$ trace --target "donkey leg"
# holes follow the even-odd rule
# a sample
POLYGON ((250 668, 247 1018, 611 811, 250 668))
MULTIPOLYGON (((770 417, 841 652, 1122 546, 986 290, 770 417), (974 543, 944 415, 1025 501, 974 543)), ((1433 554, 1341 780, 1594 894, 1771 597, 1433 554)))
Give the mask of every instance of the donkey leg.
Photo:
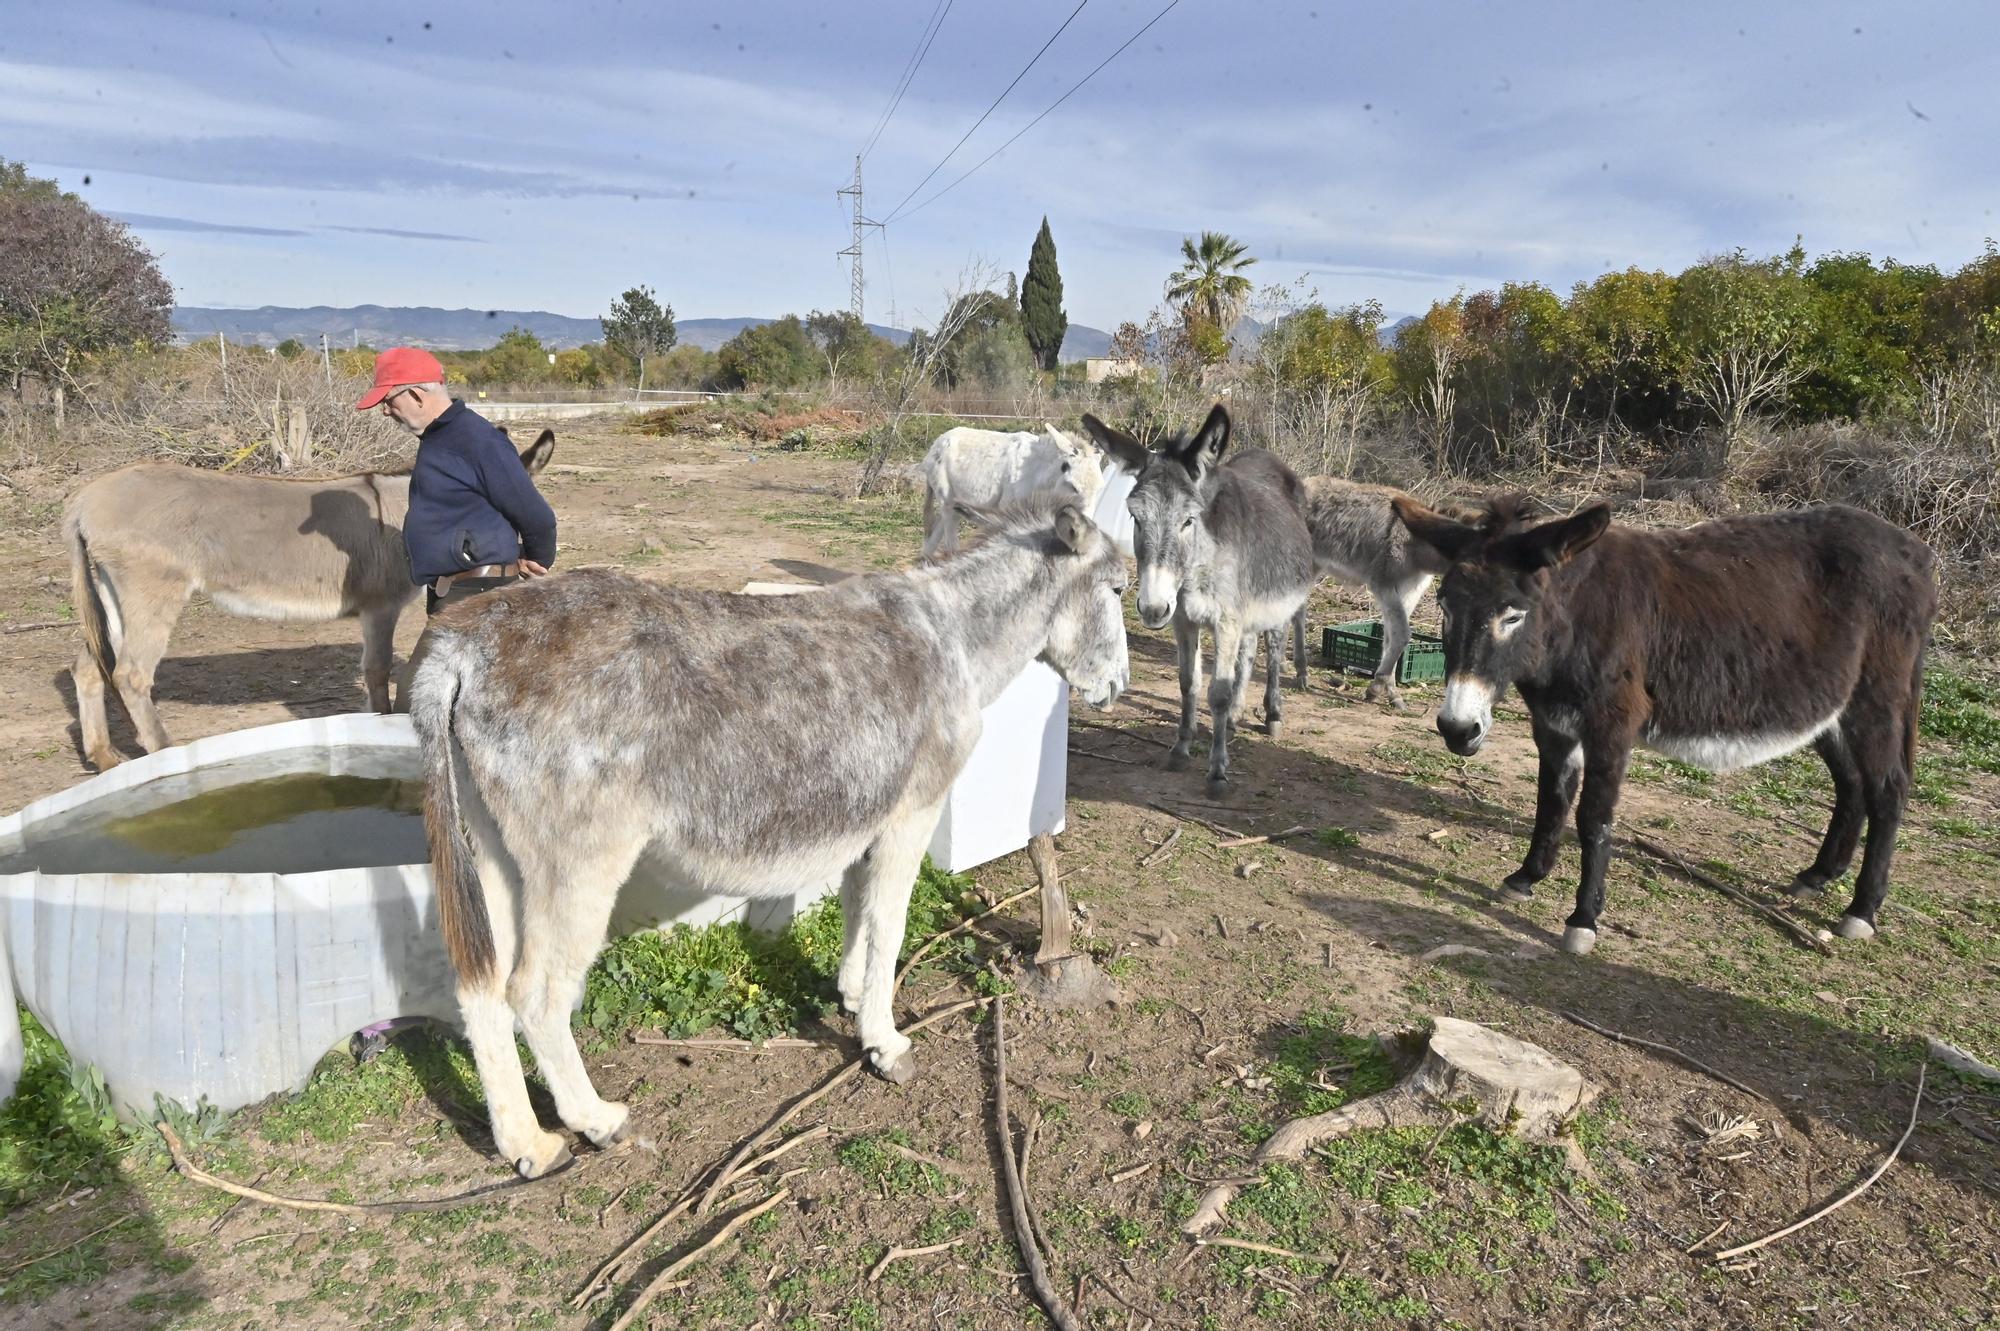
POLYGON ((865 853, 843 872, 840 894, 843 922, 843 944, 836 982, 842 1010, 852 1016, 860 1012, 866 969, 866 947, 863 931, 865 921, 863 907, 864 891, 871 852, 865 853))
POLYGON ((1395 679, 1410 638, 1410 613, 1424 590, 1424 583, 1420 582, 1408 588, 1389 586, 1371 587, 1371 593, 1377 602, 1384 627, 1382 651, 1376 674, 1365 691, 1364 701, 1386 701, 1397 711, 1406 713, 1410 710, 1397 689, 1395 679))
POLYGON ((120 763, 121 757, 110 741, 106 708, 105 678, 87 644, 80 648, 72 671, 82 748, 91 765, 100 773, 120 763))
POLYGON ((1537 808, 1530 846, 1521 868, 1504 880, 1500 896, 1505 900, 1523 904, 1531 899, 1532 887, 1552 872, 1559 852, 1562 831, 1584 773, 1583 747, 1572 737, 1538 726, 1534 733, 1539 755, 1537 808))
POLYGON ((389 684, 393 662, 393 641, 401 604, 392 607, 371 609, 361 615, 362 649, 362 668, 371 711, 387 715, 392 709, 389 684))
POLYGON ((871 1068, 884 1078, 899 1085, 915 1077, 916 1067, 911 1042, 896 1030, 892 1010, 894 979, 905 931, 909 900, 920 863, 942 807, 941 802, 903 814, 886 824, 861 862, 865 865, 859 895, 864 925, 865 967, 857 1029, 871 1068))
POLYGON ((1602 741, 1585 744, 1585 766, 1577 817, 1578 832, 1582 846, 1582 872, 1574 911, 1567 921, 1562 950, 1575 954, 1589 953, 1597 943, 1597 925, 1604 903, 1604 885, 1610 857, 1613 816, 1630 756, 1630 737, 1620 736, 1618 741, 1602 741))
POLYGON ((1208 788, 1213 795, 1226 791, 1228 783, 1228 719, 1235 711, 1243 696, 1244 678, 1255 637, 1243 633, 1239 625, 1230 621, 1219 621, 1215 627, 1216 647, 1216 670, 1208 690, 1212 724, 1214 730, 1209 763, 1208 788))
POLYGON ((559 860, 551 843, 537 842, 520 852, 523 922, 518 959, 506 988, 508 1001, 521 1020, 523 1032, 564 1124, 603 1147, 624 1137, 630 1117, 625 1104, 602 1100, 590 1079, 570 1028, 570 1013, 582 987, 586 970, 603 946, 609 917, 618 893, 644 845, 643 835, 621 835, 576 846, 564 843, 559 860))
MULTIPOLYGON (((542 1130, 530 1102, 515 1036, 515 1012, 507 997, 508 979, 514 968, 517 951, 516 885, 513 860, 497 850, 500 843, 489 814, 478 800, 461 805, 474 844, 476 869, 493 937, 495 964, 489 977, 472 985, 461 980, 456 990, 461 1018, 488 1105, 490 1126, 497 1152, 525 1178, 536 1178, 567 1163, 571 1155, 560 1135, 542 1130)), ((462 790, 471 786, 461 765, 462 790)))
POLYGON ((1282 678, 1284 639, 1288 629, 1282 628, 1262 635, 1266 649, 1264 714, 1264 733, 1274 738, 1280 734, 1282 725, 1282 678))
POLYGON ((1859 843, 1866 812, 1861 771, 1838 726, 1819 737, 1814 745, 1829 769, 1835 789, 1835 800, 1827 831, 1814 863, 1796 876, 1788 892, 1798 899, 1814 895, 1848 871, 1859 843))
POLYGON ((1308 688, 1307 608, 1303 603, 1295 613, 1291 626, 1293 655, 1296 673, 1293 687, 1301 692, 1308 688))
POLYGON ((1863 940, 1874 936, 1876 916, 1886 895, 1896 840, 1913 780, 1906 756, 1905 727, 1914 728, 1916 721, 1914 700, 1908 718, 1886 712, 1879 704, 1865 708, 1852 700, 1842 724, 1846 742, 1858 766, 1862 796, 1867 812, 1867 838, 1854 895, 1835 931, 1844 939, 1863 940))
POLYGON ((1184 770, 1191 765, 1191 745, 1197 729, 1196 697, 1201 685, 1201 627, 1176 614, 1173 623, 1181 698, 1181 716, 1176 742, 1167 759, 1167 769, 1176 771, 1184 770))
POLYGON ((122 636, 112 677, 144 749, 150 753, 168 747, 171 743, 157 715, 152 697, 156 669, 191 588, 154 578, 149 586, 137 586, 129 578, 124 586, 128 595, 122 606, 122 636))

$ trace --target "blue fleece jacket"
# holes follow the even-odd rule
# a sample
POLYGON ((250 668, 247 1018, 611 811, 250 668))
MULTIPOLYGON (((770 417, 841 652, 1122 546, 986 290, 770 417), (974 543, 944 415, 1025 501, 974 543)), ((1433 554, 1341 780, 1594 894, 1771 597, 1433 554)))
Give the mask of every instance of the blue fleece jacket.
POLYGON ((413 580, 420 585, 473 567, 529 559, 548 567, 555 563, 557 521, 553 510, 539 492, 507 437, 456 399, 422 434, 411 476, 409 508, 403 531, 413 580))

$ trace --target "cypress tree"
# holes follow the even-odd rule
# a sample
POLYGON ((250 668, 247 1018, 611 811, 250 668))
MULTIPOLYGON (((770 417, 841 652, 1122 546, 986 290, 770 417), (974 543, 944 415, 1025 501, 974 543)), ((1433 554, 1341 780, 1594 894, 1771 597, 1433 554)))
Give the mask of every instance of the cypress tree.
POLYGON ((1020 292, 1023 331, 1041 369, 1052 372, 1057 367, 1060 350, 1067 328, 1067 319, 1062 307, 1062 283, 1048 221, 1045 216, 1033 245, 1029 262, 1020 292))

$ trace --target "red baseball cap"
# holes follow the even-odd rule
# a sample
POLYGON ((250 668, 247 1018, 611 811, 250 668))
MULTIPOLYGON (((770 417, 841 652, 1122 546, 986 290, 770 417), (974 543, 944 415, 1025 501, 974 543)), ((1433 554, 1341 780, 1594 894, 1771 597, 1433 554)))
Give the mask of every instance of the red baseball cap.
POLYGON ((430 353, 414 347, 393 347, 379 354, 376 360, 373 387, 355 405, 357 410, 367 410, 376 406, 397 389, 416 384, 443 383, 445 379, 444 369, 440 361, 430 353))

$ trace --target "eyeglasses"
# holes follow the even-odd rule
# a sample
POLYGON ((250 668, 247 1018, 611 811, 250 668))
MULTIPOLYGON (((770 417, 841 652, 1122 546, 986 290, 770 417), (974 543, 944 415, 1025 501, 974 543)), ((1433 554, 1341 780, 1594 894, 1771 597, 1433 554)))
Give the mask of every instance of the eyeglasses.
POLYGON ((417 388, 413 385, 398 388, 383 398, 380 405, 386 407, 404 393, 415 392, 417 388))

